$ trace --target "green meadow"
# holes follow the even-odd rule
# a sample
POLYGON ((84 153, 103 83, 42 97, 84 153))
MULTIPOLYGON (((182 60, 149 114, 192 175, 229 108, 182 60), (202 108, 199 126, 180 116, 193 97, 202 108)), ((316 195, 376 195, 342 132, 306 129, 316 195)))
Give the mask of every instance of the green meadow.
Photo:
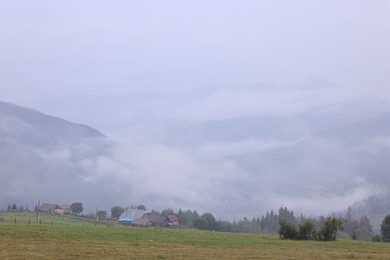
POLYGON ((82 218, 78 218, 48 215, 40 215, 41 222, 37 221, 34 213, 9 213, 1 212, 0 217, 0 259, 157 259, 390 259, 390 243, 363 242, 348 240, 341 240, 330 242, 280 240, 277 236, 260 234, 226 233, 182 229, 176 230, 153 228, 137 228, 119 225, 115 223, 88 221, 82 218))

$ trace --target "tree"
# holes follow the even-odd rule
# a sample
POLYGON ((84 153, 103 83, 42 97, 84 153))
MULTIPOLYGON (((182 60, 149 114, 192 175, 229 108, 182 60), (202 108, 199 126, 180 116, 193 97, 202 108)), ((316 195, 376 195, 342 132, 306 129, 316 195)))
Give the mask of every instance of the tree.
POLYGON ((345 233, 347 233, 352 239, 356 239, 356 229, 358 224, 356 220, 353 217, 352 207, 348 207, 345 217, 344 228, 345 233))
POLYGON ((287 208, 288 207, 281 207, 279 210, 279 220, 281 220, 283 219, 290 223, 294 223, 295 221, 295 219, 294 214, 292 210, 289 211, 287 208))
POLYGON ((279 222, 280 227, 279 230, 279 237, 282 239, 297 239, 298 237, 298 232, 295 226, 287 221, 286 219, 281 219, 279 222))
POLYGON ((267 212, 265 216, 264 215, 261 217, 260 224, 262 232, 269 233, 271 233, 278 232, 279 228, 279 218, 278 214, 275 214, 272 209, 271 212, 267 212))
POLYGON ((98 212, 97 210, 97 215, 98 219, 106 219, 107 217, 107 211, 99 210, 98 212))
POLYGON ((126 209, 120 206, 113 206, 111 209, 111 217, 114 219, 118 219, 120 216, 125 210, 126 209))
POLYGON ((382 222, 380 230, 381 232, 382 240, 385 242, 390 242, 390 215, 387 215, 382 222))
POLYGON ((231 223, 228 221, 223 221, 219 220, 218 223, 218 231, 225 232, 234 232, 233 227, 232 223, 231 223))
POLYGON ((70 207, 72 214, 78 215, 83 212, 83 206, 81 202, 76 202, 72 203, 70 207))
POLYGON ((151 215, 161 215, 159 211, 152 209, 150 212, 151 215))
POLYGON ((206 219, 201 217, 198 218, 194 220, 193 221, 193 226, 198 229, 205 230, 209 229, 208 228, 208 223, 206 219))
POLYGON ((137 206, 138 211, 139 210, 143 210, 146 211, 146 207, 144 205, 141 205, 137 206))
POLYGON ((189 210, 181 211, 181 214, 179 210, 179 216, 180 222, 182 225, 183 226, 190 227, 190 228, 194 227, 194 220, 200 217, 196 210, 193 211, 188 209, 189 210))
POLYGON ((166 209, 160 212, 162 213, 159 213, 163 216, 166 216, 175 214, 173 210, 171 208, 167 208, 169 209, 166 209))
POLYGON ((12 206, 11 210, 14 211, 18 210, 17 209, 17 207, 15 203, 13 203, 12 206))
POLYGON ((376 234, 376 235, 373 236, 371 240, 373 242, 381 242, 381 236, 380 236, 376 234))
POLYGON ((210 213, 205 213, 200 217, 206 220, 207 224, 207 229, 210 230, 217 230, 218 226, 218 224, 214 216, 210 213))
POLYGON ((298 230, 298 238, 302 240, 310 240, 314 238, 315 234, 315 227, 313 223, 310 219, 307 219, 303 224, 299 225, 298 230))
POLYGON ((338 219, 329 217, 327 218, 326 218, 325 222, 322 228, 320 229, 319 234, 319 239, 325 241, 336 240, 336 235, 339 230, 343 230, 343 221, 340 219, 338 219))
POLYGON ((372 239, 373 233, 372 227, 369 220, 367 216, 362 216, 360 219, 360 220, 357 225, 355 232, 356 239, 360 240, 369 241, 372 239))

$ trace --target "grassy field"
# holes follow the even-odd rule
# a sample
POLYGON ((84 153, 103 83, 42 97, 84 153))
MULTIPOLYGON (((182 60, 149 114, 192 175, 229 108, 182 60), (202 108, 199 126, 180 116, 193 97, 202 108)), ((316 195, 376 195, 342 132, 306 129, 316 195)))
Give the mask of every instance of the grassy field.
POLYGON ((0 240, 0 259, 143 259, 390 259, 390 243, 377 243, 342 240, 331 242, 305 241, 292 241, 280 240, 275 236, 269 235, 210 232, 191 230, 174 230, 151 228, 136 228, 117 225, 97 224, 67 217, 45 215, 41 217, 44 224, 32 223, 31 219, 35 215, 22 213, 18 216, 6 213, 0 213, 0 240), (17 219, 16 224, 12 220, 17 219))

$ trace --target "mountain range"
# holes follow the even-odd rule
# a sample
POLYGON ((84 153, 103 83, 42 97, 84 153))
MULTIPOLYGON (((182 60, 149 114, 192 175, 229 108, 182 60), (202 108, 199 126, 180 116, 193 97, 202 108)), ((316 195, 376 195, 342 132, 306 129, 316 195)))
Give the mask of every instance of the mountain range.
MULTIPOLYGON (((308 215, 326 214, 345 210, 349 205, 359 205, 360 209, 368 198, 388 195, 390 184, 390 102, 377 97, 357 97, 344 92, 332 84, 321 82, 309 89, 310 83, 296 88, 275 88, 259 85, 243 88, 225 87, 203 88, 175 94, 134 94, 126 96, 73 101, 73 111, 78 111, 89 122, 104 127, 105 135, 90 126, 77 124, 30 109, 0 101, 0 179, 2 186, 0 193, 0 204, 3 209, 9 203, 35 205, 38 200, 52 202, 65 202, 82 201, 92 211, 97 207, 108 210, 114 205, 144 204, 155 209, 170 207, 212 212, 221 218, 234 219, 244 216, 254 217, 283 205, 308 215)), ((386 214, 385 205, 383 211, 377 209, 375 215, 386 214)), ((67 107, 72 103, 62 102, 60 106, 67 107)))

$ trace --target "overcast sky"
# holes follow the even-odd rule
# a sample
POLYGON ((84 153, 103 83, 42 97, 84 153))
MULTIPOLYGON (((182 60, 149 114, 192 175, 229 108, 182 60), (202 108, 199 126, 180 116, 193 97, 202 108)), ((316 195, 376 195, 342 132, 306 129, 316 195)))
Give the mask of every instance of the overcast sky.
POLYGON ((284 82, 315 77, 326 79, 338 85, 358 92, 390 98, 390 0, 359 0, 231 1, 227 0, 203 1, 100 1, 95 0, 75 1, 26 1, 0 0, 0 86, 1 100, 47 109, 43 103, 53 97, 68 97, 120 95, 137 92, 149 92, 170 93, 202 86, 255 84, 265 82, 284 82))

